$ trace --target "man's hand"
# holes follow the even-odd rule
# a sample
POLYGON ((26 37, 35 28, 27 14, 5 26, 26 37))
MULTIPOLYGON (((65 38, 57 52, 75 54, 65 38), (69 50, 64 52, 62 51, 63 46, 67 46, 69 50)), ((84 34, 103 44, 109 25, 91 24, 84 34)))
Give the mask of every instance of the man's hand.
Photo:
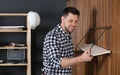
POLYGON ((85 53, 81 54, 83 55, 77 56, 81 58, 80 60, 84 61, 82 62, 87 62, 92 60, 93 58, 93 56, 91 56, 90 51, 91 50, 87 50, 83 52, 85 53))

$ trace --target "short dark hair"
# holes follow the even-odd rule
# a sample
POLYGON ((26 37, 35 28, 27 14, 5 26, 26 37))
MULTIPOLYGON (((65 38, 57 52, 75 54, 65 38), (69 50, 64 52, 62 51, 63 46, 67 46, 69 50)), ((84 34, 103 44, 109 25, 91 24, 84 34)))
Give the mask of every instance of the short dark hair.
POLYGON ((74 7, 66 7, 63 11, 63 16, 67 16, 70 12, 71 13, 75 15, 78 15, 79 17, 80 13, 79 10, 74 7))

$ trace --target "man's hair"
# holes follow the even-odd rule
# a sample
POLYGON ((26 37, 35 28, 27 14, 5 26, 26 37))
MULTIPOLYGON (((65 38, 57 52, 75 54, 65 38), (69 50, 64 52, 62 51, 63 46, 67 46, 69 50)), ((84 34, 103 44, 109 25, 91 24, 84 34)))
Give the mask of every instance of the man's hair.
POLYGON ((79 9, 78 11, 75 7, 66 7, 63 11, 63 16, 68 16, 69 13, 71 13, 75 15, 79 15, 78 16, 80 15, 79 9))

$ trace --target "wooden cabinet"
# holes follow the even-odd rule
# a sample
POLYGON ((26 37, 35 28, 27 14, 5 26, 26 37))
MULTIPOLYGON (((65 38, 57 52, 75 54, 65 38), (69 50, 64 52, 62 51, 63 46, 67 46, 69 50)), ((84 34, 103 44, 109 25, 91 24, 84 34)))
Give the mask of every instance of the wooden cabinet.
MULTIPOLYGON (((8 66, 10 67, 14 66, 15 68, 15 66, 20 67, 25 67, 25 74, 27 75, 31 75, 31 29, 29 25, 28 24, 28 19, 27 21, 28 14, 26 13, 0 13, 0 36, 3 38, 0 38, 1 39, 0 44, 6 43, 6 42, 9 44, 4 44, 3 46, 1 45, 0 47, 0 51, 5 51, 5 60, 0 59, 1 63, 0 62, 0 67, 4 67, 8 66), (5 21, 3 22, 7 21, 5 19, 6 17, 10 19, 10 17, 14 17, 15 19, 15 17, 20 18, 18 17, 22 18, 20 17, 24 18, 25 25, 20 25, 19 27, 19 24, 15 24, 14 26, 11 24, 5 25, 1 25, 2 22, 5 21), (8 61, 9 56, 14 60, 13 62, 9 62, 8 61), (8 57, 8 52, 9 52, 11 51, 13 51, 13 53, 11 53, 12 54, 14 55, 11 55, 10 56, 10 52, 9 55, 8 57), (18 61, 19 59, 20 57, 20 60, 23 59, 22 62, 18 61), (22 47, 21 44, 21 39, 22 41, 22 47), (15 64, 14 62, 15 61, 18 60, 17 61, 15 64), (16 47, 16 42, 18 44, 16 47), (21 55, 20 52, 19 51, 21 51, 21 55), (14 54, 16 53, 18 53, 18 54, 14 54), (8 40, 10 41, 5 41, 8 40), (21 37, 22 35, 22 39, 21 37), (17 42, 16 40, 17 38, 17 42), (15 45, 13 45, 14 43, 15 45), (9 51, 7 50, 11 50, 9 51), (20 55, 18 55, 19 53, 20 55), (22 51, 23 50, 25 51, 22 51), (23 55, 25 56, 22 56, 23 55), (16 56, 18 57, 15 57, 16 56)), ((15 22, 17 21, 15 20, 14 20, 15 22)))

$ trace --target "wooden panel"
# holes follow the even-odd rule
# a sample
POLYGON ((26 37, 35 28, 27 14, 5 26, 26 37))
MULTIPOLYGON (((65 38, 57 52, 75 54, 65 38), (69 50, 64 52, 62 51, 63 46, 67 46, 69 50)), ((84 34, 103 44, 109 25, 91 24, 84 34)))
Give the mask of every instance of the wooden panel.
POLYGON ((69 6, 76 7, 76 0, 67 0, 66 5, 69 6))
MULTIPOLYGON (((84 36, 89 29, 91 21, 90 22, 91 18, 90 20, 92 12, 91 11, 91 5, 90 0, 76 0, 76 3, 73 4, 74 6, 76 6, 80 11, 80 18, 79 25, 75 32, 73 33, 73 37, 76 39, 73 39, 74 43, 74 47, 76 47, 76 46, 79 41, 78 40, 82 39, 83 35, 84 36), (77 4, 75 5, 74 4, 77 4)), ((90 67, 92 65, 88 65, 92 63, 90 63, 81 63, 77 65, 76 64, 73 70, 73 75, 88 75, 88 74, 89 73, 89 75, 91 74, 92 75, 93 73, 92 72, 88 72, 89 71, 88 66, 90 67)), ((84 43, 85 39, 83 39, 84 40, 80 43, 84 43)), ((70 6, 71 4, 69 5, 67 6, 70 6)))
POLYGON ((112 66, 111 70, 112 68, 111 75, 120 75, 120 70, 119 72, 120 68, 120 63, 119 65, 120 61, 120 57, 119 59, 120 55, 120 0, 112 0, 113 6, 112 10, 113 8, 113 15, 112 13, 113 17, 112 19, 113 23, 113 27, 112 30, 113 28, 112 42, 112 59, 111 63, 113 64, 111 64, 112 66))
MULTIPOLYGON (((91 7, 90 0, 76 0, 76 6, 80 11, 80 18, 79 25, 75 32, 73 33, 73 37, 76 38, 72 41, 74 41, 75 48, 76 46, 76 44, 80 41, 77 41, 83 38, 83 37, 89 29, 90 25, 90 21, 91 15, 90 17, 91 13, 91 7)), ((84 75, 88 75, 88 70, 89 72, 88 68, 88 64, 90 63, 81 63, 77 65, 76 66, 76 74, 73 75, 81 75, 79 74, 84 75)), ((84 44, 84 41, 87 39, 83 39, 83 41, 79 44, 84 44)))
MULTIPOLYGON (((94 0, 96 6, 95 7, 97 12, 96 17, 97 17, 96 20, 96 27, 100 27, 109 26, 112 24, 111 21, 111 4, 110 0, 94 0)), ((104 56, 100 56, 96 58, 96 61, 98 62, 93 61, 96 62, 93 64, 97 66, 94 67, 94 75, 111 75, 110 71, 111 73, 111 65, 110 64, 111 60, 111 56, 107 55, 102 55, 104 56)), ((98 42, 97 44, 102 47, 107 48, 108 48, 108 44, 106 43, 109 41, 108 38, 107 32, 108 34, 107 30, 106 32, 101 38, 98 42)), ((100 33, 102 33, 103 30, 100 31, 100 30, 96 32, 96 38, 99 37, 100 33)))
MULTIPOLYGON (((75 4, 69 4, 69 2, 67 6, 72 6, 70 5, 77 7, 80 11, 80 16, 79 25, 75 32, 71 35, 73 35, 74 47, 76 47, 76 46, 81 38, 82 38, 91 27, 101 27, 110 26, 114 27, 117 24, 113 24, 113 22, 115 20, 116 22, 116 19, 115 19, 113 21, 113 15, 112 16, 113 11, 112 13, 114 7, 115 7, 116 6, 112 7, 113 3, 112 0, 75 0, 71 0, 69 1, 74 1, 73 3, 75 4), (75 2, 77 3, 74 3, 75 2)), ((74 70, 73 75, 120 75, 115 73, 117 72, 112 72, 112 73, 110 72, 114 70, 112 70, 114 66, 112 65, 113 61, 114 58, 114 63, 118 64, 118 58, 117 60, 116 56, 118 57, 119 55, 115 55, 117 54, 113 53, 115 49, 113 48, 117 48, 115 47, 117 46, 112 44, 118 44, 114 42, 113 43, 114 39, 118 39, 120 37, 116 37, 115 35, 116 32, 119 33, 116 28, 115 32, 113 27, 110 32, 110 36, 108 35, 109 33, 109 31, 106 31, 104 35, 101 37, 97 43, 100 46, 105 48, 109 48, 109 46, 108 42, 109 42, 108 38, 111 37, 110 42, 110 49, 112 52, 112 54, 110 55, 106 55, 95 57, 92 62, 86 63, 81 63, 77 65, 76 64, 74 70), (115 37, 113 37, 111 36, 115 36, 115 37)), ((81 43, 82 44, 83 44, 87 41, 85 40, 89 40, 89 42, 95 41, 103 31, 104 30, 97 30, 94 34, 93 39, 89 39, 91 38, 90 36, 92 35, 90 35, 84 39, 81 43)), ((118 5, 120 2, 116 2, 118 5)), ((118 45, 117 49, 118 51, 119 43, 118 45)), ((114 2, 114 5, 115 3, 115 0, 113 0, 114 2)), ((114 14, 114 15, 118 16, 115 13, 114 14)), ((118 18, 117 21, 118 22, 119 22, 118 18)), ((116 12, 118 10, 117 8, 116 12)), ((117 4, 116 7, 118 6, 117 4)), ((114 69, 116 69, 115 67, 114 69)))

